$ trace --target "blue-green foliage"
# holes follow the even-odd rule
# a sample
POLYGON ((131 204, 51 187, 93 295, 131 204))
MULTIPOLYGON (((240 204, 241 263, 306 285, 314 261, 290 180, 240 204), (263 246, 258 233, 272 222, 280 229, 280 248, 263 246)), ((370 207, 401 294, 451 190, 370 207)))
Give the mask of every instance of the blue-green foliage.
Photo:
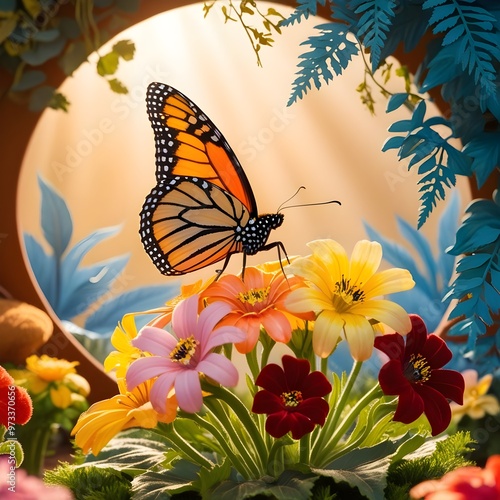
MULTIPOLYGON (((448 137, 443 137, 433 127, 443 126, 450 130, 450 123, 442 117, 432 117, 425 120, 426 104, 423 99, 416 107, 410 120, 401 120, 396 122, 389 128, 389 132, 406 133, 390 138, 385 144, 381 150, 397 149, 399 159, 411 158, 408 164, 409 169, 418 165, 420 198, 422 203, 418 223, 419 228, 423 225, 436 205, 438 200, 445 200, 445 187, 450 187, 456 185, 456 175, 464 175, 468 172, 471 159, 448 142, 448 137)), ((400 94, 396 94, 389 103, 392 110, 393 101, 400 94)))
POLYGON ((311 15, 313 16, 317 14, 317 4, 325 5, 326 0, 298 0, 297 5, 295 11, 289 16, 290 17, 279 24, 284 27, 292 25, 296 22, 300 22, 304 19, 308 19, 311 15))
POLYGON ((125 313, 158 307, 177 293, 177 285, 141 287, 121 294, 114 294, 110 288, 116 283, 123 289, 128 288, 129 283, 119 281, 123 271, 129 259, 128 255, 117 256, 91 265, 82 265, 82 260, 97 244, 114 235, 121 229, 117 226, 99 229, 93 232, 70 248, 69 244, 73 233, 73 225, 71 215, 64 199, 39 176, 38 180, 41 191, 41 223, 43 234, 50 251, 46 252, 43 245, 30 234, 24 233, 25 248, 33 271, 39 285, 50 305, 60 319, 69 321, 81 314, 92 310, 85 323, 84 328, 100 333, 110 333, 125 313))
POLYGON ((383 248, 383 258, 392 265, 409 270, 415 282, 414 288, 405 292, 392 294, 390 298, 404 307, 407 312, 417 314, 423 318, 429 331, 434 331, 445 314, 451 299, 444 298, 453 274, 455 257, 445 252, 453 244, 459 221, 460 200, 457 193, 453 193, 448 204, 439 221, 438 238, 438 246, 436 256, 434 256, 430 243, 421 232, 415 229, 406 221, 398 217, 397 220, 399 231, 408 244, 406 247, 385 237, 366 222, 364 223, 365 229, 370 239, 380 242, 383 248), (418 257, 418 262, 407 248, 412 248, 418 257))
POLYGON ((382 51, 387 40, 388 33, 391 28, 395 13, 397 2, 393 0, 357 0, 352 2, 352 9, 356 15, 361 15, 357 23, 357 27, 356 34, 366 48, 370 50, 372 66, 372 71, 376 71, 381 61, 381 57, 382 51))
POLYGON ((293 85, 294 89, 291 97, 288 103, 290 105, 305 94, 311 88, 312 82, 318 90, 323 82, 328 83, 333 77, 333 73, 339 76, 347 66, 353 55, 358 53, 358 46, 347 38, 348 31, 344 25, 337 23, 327 23, 316 27, 319 31, 319 35, 309 37, 303 44, 311 46, 312 50, 300 56, 302 61, 297 64, 301 68, 293 85))
POLYGON ((456 235, 456 243, 448 250, 451 255, 462 256, 457 265, 457 276, 450 288, 447 298, 453 298, 459 301, 449 317, 461 319, 450 330, 450 335, 468 335, 468 342, 463 348, 463 354, 473 357, 475 362, 483 366, 489 364, 491 368, 498 368, 500 359, 500 342, 498 313, 500 313, 500 192, 496 190, 493 200, 480 199, 473 201, 466 210, 466 215, 456 235), (487 327, 492 327, 494 335, 487 335, 487 327))

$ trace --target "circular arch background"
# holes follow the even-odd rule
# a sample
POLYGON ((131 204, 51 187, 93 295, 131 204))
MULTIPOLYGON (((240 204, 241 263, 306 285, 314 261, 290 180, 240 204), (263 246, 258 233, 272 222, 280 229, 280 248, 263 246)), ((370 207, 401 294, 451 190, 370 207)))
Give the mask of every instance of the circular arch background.
MULTIPOLYGON (((127 252, 133 255, 127 270, 131 286, 166 282, 150 262, 142 249, 137 233, 138 213, 144 197, 154 184, 154 150, 151 131, 145 111, 144 98, 147 83, 156 80, 164 81, 178 88, 196 102, 221 129, 241 161, 252 183, 261 212, 272 211, 301 184, 307 185, 296 202, 314 202, 332 198, 342 200, 342 206, 319 207, 287 211, 284 227, 271 236, 282 241, 291 255, 307 253, 306 242, 319 237, 334 237, 349 250, 356 241, 364 236, 362 218, 389 237, 397 238, 395 213, 412 222, 416 220, 418 201, 415 175, 406 173, 404 164, 398 164, 393 153, 380 153, 388 125, 398 118, 393 114, 385 117, 383 97, 376 121, 361 104, 354 88, 363 79, 362 66, 353 64, 346 73, 319 92, 312 90, 306 98, 288 109, 285 105, 294 75, 298 54, 306 50, 298 44, 311 33, 317 19, 287 29, 272 49, 262 50, 264 69, 257 68, 248 42, 237 26, 227 25, 213 12, 204 21, 201 4, 187 6, 195 2, 171 2, 171 7, 186 7, 177 12, 181 17, 169 23, 167 13, 147 20, 148 49, 143 47, 135 34, 121 33, 117 39, 132 38, 138 47, 134 60, 123 65, 118 75, 130 89, 129 96, 118 96, 107 90, 106 83, 93 74, 94 66, 87 64, 80 67, 73 77, 64 81, 55 73, 53 78, 73 103, 68 115, 48 109, 39 118, 1 101, 0 113, 10 112, 17 141, 4 145, 2 151, 9 151, 8 164, 14 166, 0 188, 1 203, 9 203, 5 213, 16 213, 15 219, 0 242, 2 264, 0 283, 16 297, 47 310, 55 322, 55 334, 42 351, 51 355, 80 361, 82 374, 92 382, 92 402, 116 393, 114 383, 72 337, 64 332, 32 277, 20 241, 25 230, 39 237, 39 196, 35 173, 39 172, 64 196, 73 214, 85 214, 76 220, 73 243, 99 227, 124 224, 120 235, 92 251, 92 259, 99 260, 127 252), (241 45, 224 42, 231 34, 242 41, 241 45), (210 32, 214 25, 221 38, 210 32), (192 23, 193 29, 183 30, 187 23, 192 23), (392 209, 387 210, 387 200, 392 200, 392 209), (243 69, 234 70, 243 61, 243 69)), ((163 11, 162 2, 152 1, 145 4, 131 21, 131 25, 163 11)), ((435 236, 435 215, 423 231, 435 236)), ((242 261, 236 255, 232 260, 232 271, 238 271, 242 261)), ((252 262, 274 259, 276 255, 266 255, 252 262)), ((198 274, 183 280, 189 282, 199 278, 198 274)))

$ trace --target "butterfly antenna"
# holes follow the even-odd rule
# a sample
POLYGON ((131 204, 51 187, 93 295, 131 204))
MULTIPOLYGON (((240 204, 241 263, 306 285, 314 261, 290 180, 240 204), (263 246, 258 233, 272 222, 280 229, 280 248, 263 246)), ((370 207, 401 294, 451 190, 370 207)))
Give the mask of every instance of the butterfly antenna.
POLYGON ((305 204, 301 204, 285 206, 284 205, 291 200, 298 194, 300 190, 305 189, 305 187, 304 186, 300 186, 293 195, 282 203, 279 207, 277 212, 279 213, 281 211, 285 209, 292 208, 307 207, 314 206, 318 206, 332 204, 336 204, 341 205, 341 202, 337 200, 331 200, 323 202, 311 203, 305 204))

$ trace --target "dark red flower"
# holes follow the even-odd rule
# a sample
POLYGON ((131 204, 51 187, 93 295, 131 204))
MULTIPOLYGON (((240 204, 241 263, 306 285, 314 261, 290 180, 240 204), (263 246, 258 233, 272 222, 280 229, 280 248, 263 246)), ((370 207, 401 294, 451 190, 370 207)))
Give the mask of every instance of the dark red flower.
POLYGON ((426 327, 422 319, 416 315, 410 315, 412 329, 406 336, 406 344, 403 336, 398 333, 380 336, 375 339, 375 347, 385 353, 390 359, 381 369, 379 375, 379 383, 385 395, 399 395, 398 405, 393 420, 408 424, 414 421, 424 412, 431 426, 433 436, 445 431, 451 420, 451 410, 448 400, 452 400, 459 404, 463 404, 463 396, 465 384, 463 377, 459 372, 452 370, 440 369, 452 359, 452 353, 443 339, 433 334, 428 335, 426 327))
POLYGON ((0 365, 0 424, 7 428, 16 424, 22 425, 26 423, 30 420, 33 411, 31 398, 25 389, 15 385, 15 381, 7 371, 0 365))
POLYGON ((324 375, 318 371, 310 372, 310 363, 304 359, 298 359, 285 354, 282 358, 283 368, 276 364, 270 364, 264 367, 258 376, 255 383, 264 389, 255 394, 252 410, 254 413, 267 414, 266 431, 275 438, 280 438, 291 430, 293 439, 299 439, 313 430, 315 425, 323 425, 329 410, 329 404, 322 398, 331 391, 332 387, 324 375))

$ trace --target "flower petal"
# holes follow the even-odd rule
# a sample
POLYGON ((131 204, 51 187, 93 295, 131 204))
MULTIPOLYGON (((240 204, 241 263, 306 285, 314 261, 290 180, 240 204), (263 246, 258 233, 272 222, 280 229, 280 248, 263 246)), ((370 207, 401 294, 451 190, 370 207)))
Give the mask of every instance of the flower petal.
POLYGON ((274 363, 270 363, 263 368, 255 380, 256 385, 279 396, 284 392, 288 390, 288 386, 284 371, 280 366, 274 363))
POLYGON ((179 302, 172 313, 172 328, 178 338, 190 338, 196 330, 198 318, 198 313, 199 295, 195 294, 179 302))
POLYGON ((405 391, 399 394, 397 409, 392 420, 408 424, 410 424, 419 418, 425 410, 425 404, 423 398, 414 390, 412 386, 408 385, 408 389, 405 391))
POLYGON ((146 352, 148 352, 156 356, 162 356, 167 357, 175 347, 177 344, 178 340, 173 337, 168 331, 154 327, 146 327, 141 330, 136 338, 131 341, 132 345, 146 352))
POLYGON ((201 311, 198 320, 195 337, 204 345, 211 336, 218 322, 231 311, 231 306, 224 302, 216 302, 209 305, 201 311))
POLYGON ((277 342, 288 343, 292 334, 292 328, 285 314, 280 311, 273 309, 268 309, 260 315, 263 328, 271 338, 277 342))
POLYGON ((332 309, 331 294, 326 294, 322 291, 311 288, 300 288, 292 291, 285 300, 285 306, 291 313, 303 313, 311 311, 318 313, 326 309, 332 309))
POLYGON ((445 397, 439 392, 428 385, 422 384, 415 384, 414 387, 416 392, 420 395, 424 402, 424 412, 431 426, 431 432, 433 436, 437 435, 446 430, 451 421, 451 409, 449 404, 445 397))
POLYGON ((313 372, 309 373, 300 388, 303 395, 304 399, 316 397, 322 397, 326 395, 331 392, 332 388, 331 384, 324 375, 324 374, 318 371, 313 372))
POLYGON ((180 372, 174 372, 164 373, 155 380, 150 391, 150 400, 154 408, 158 413, 165 414, 167 411, 167 401, 170 393, 180 372))
POLYGON ((126 375, 127 387, 130 392, 132 390, 137 386, 146 380, 151 379, 166 372, 175 372, 179 370, 179 367, 168 359, 160 357, 149 357, 137 359, 133 362, 128 369, 126 375))
POLYGON ((440 368, 446 364, 452 359, 453 355, 443 339, 431 333, 427 338, 425 344, 421 350, 421 354, 426 358, 429 364, 433 369, 440 368))
POLYGON ((257 315, 253 314, 250 314, 240 317, 236 323, 236 326, 244 332, 246 338, 241 342, 235 344, 236 348, 240 353, 245 354, 250 352, 255 346, 259 337, 260 331, 260 319, 257 315))
POLYGON ((374 274, 365 284, 363 288, 367 300, 372 298, 412 289, 414 287, 415 283, 409 271, 405 269, 395 268, 391 268, 374 274))
POLYGON ((195 413, 201 410, 203 403, 203 397, 198 372, 191 370, 184 370, 176 377, 174 386, 175 388, 175 392, 179 408, 190 413, 195 413))
POLYGON ((405 334, 411 330, 411 323, 408 314, 400 305, 388 300, 382 299, 377 300, 373 299, 366 301, 360 302, 350 308, 350 312, 354 314, 362 315, 368 318, 372 318, 390 327, 400 334, 405 334))
POLYGON ((402 365, 400 361, 396 359, 392 359, 382 366, 380 370, 378 380, 385 395, 398 395, 412 391, 411 385, 404 375, 402 365))
POLYGON ((341 335, 342 330, 344 326, 344 321, 340 315, 334 311, 325 310, 319 314, 319 315, 315 322, 313 334, 313 351, 318 356, 324 358, 330 355, 334 349, 341 335))
POLYGON ((329 411, 329 405, 323 398, 319 397, 314 397, 306 400, 300 404, 295 414, 299 413, 305 416, 309 419, 315 424, 323 426, 329 411))
POLYGON ((246 335, 244 331, 237 327, 233 326, 221 326, 213 331, 210 336, 206 339, 205 344, 201 346, 202 348, 201 353, 201 357, 203 357, 211 350, 215 347, 220 346, 224 344, 241 342, 246 339, 246 335))
POLYGON ((461 405, 463 403, 463 399, 465 384, 462 374, 454 370, 438 369, 432 371, 430 379, 427 384, 442 394, 445 398, 450 399, 461 405))
POLYGON ((281 398, 277 395, 270 392, 266 390, 261 390, 255 394, 251 412, 259 414, 270 414, 278 412, 283 410, 283 404, 281 398))
POLYGON ((344 328, 346 339, 349 345, 351 356, 357 361, 365 361, 371 357, 373 349, 375 334, 372 326, 368 320, 363 316, 352 314, 343 314, 342 317, 345 321, 344 328))
POLYGON ((239 376, 236 368, 230 360, 224 356, 214 353, 210 353, 198 363, 197 368, 198 372, 202 373, 224 386, 233 387, 237 384, 239 376))
POLYGON ((383 352, 391 359, 397 360, 401 363, 403 362, 405 349, 405 345, 403 337, 397 333, 392 334, 387 334, 375 337, 374 346, 383 352))
POLYGON ((351 285, 363 288, 368 281, 376 272, 382 260, 382 248, 379 242, 371 242, 366 240, 362 240, 357 242, 351 255, 349 270, 349 275, 351 279, 351 285))
POLYGON ((302 390, 303 384, 310 371, 310 364, 308 360, 304 359, 299 359, 289 355, 283 355, 282 360, 283 370, 285 377, 288 391, 293 390, 302 390))

